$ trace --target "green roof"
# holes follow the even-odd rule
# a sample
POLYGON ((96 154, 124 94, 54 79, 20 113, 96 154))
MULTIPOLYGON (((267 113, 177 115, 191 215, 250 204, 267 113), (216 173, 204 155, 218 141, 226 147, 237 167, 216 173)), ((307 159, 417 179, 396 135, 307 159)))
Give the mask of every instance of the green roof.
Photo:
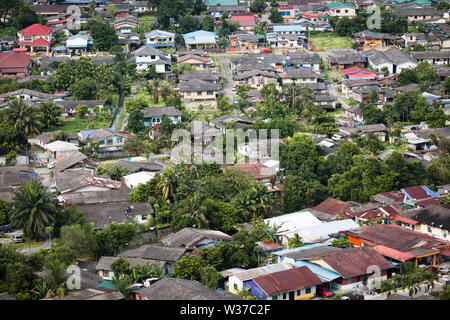
POLYGON ((432 2, 431 0, 388 0, 392 3, 400 3, 411 2, 419 4, 431 6, 432 2))
POLYGON ((115 289, 115 287, 113 283, 111 283, 113 282, 109 280, 105 280, 96 286, 97 288, 100 287, 104 287, 111 288, 115 289))
POLYGON ((342 2, 334 2, 327 4, 322 7, 327 7, 331 9, 341 7, 348 7, 355 8, 357 7, 353 4, 346 3, 342 2))

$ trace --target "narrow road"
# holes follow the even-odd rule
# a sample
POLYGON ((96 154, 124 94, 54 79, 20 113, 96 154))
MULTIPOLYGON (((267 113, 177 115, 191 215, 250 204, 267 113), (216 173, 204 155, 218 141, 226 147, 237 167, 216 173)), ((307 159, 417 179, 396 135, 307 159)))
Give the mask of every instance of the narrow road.
MULTIPOLYGON (((123 95, 119 98, 118 105, 118 109, 115 115, 115 117, 112 125, 110 129, 115 131, 117 126, 120 115, 124 106, 124 102, 125 96, 123 95)), ((139 86, 133 84, 130 90, 130 94, 133 96, 136 94, 137 88, 139 86)), ((122 128, 118 128, 119 131, 122 128)))
POLYGON ((30 250, 27 248, 20 250, 19 252, 23 254, 28 255, 29 253, 32 254, 36 253, 41 249, 47 250, 48 249, 51 247, 51 241, 50 239, 46 239, 44 243, 40 246, 32 248, 30 248, 30 250))
POLYGON ((228 68, 227 61, 227 55, 213 55, 218 58, 221 67, 221 71, 223 76, 225 80, 225 84, 223 89, 222 94, 230 99, 230 103, 234 103, 235 96, 235 92, 233 92, 232 88, 234 84, 233 80, 233 76, 228 68))

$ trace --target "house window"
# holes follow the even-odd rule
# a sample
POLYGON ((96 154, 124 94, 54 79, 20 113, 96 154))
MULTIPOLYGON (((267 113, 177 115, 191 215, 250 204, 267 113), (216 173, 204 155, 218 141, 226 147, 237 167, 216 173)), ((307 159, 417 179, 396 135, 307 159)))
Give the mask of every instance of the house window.
POLYGON ((151 55, 151 60, 153 60, 157 57, 155 55, 151 55))
POLYGON ((238 287, 236 283, 234 285, 234 289, 237 290, 238 290, 238 287))
POLYGON ((283 299, 287 299, 287 293, 283 293, 282 297, 283 296, 282 300, 283 299))
POLYGON ((203 91, 202 93, 202 91, 198 91, 197 94, 197 96, 202 96, 203 91))
POLYGON ((106 142, 103 140, 98 143, 101 145, 102 145, 106 142))
POLYGON ((113 143, 113 139, 107 139, 106 145, 107 144, 108 145, 112 145, 113 143))
POLYGON ((348 278, 347 281, 348 284, 351 284, 352 282, 352 278, 348 278))
POLYGON ((297 296, 300 296, 301 294, 301 290, 297 290, 296 293, 297 296))
POLYGON ((213 95, 213 91, 207 91, 207 95, 213 95))
POLYGON ((429 233, 432 233, 432 229, 429 225, 427 228, 429 233))
POLYGON ((312 293, 311 292, 311 288, 309 287, 307 288, 306 289, 306 294, 312 293))
POLYGON ((117 141, 118 143, 122 143, 123 140, 122 137, 117 137, 117 141))

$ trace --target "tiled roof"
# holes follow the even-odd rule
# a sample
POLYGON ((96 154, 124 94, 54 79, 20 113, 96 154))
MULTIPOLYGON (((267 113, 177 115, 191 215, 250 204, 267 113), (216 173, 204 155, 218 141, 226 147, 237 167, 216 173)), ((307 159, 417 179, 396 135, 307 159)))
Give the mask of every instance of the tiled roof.
POLYGON ((277 295, 277 294, 289 292, 298 290, 318 285, 322 283, 322 282, 308 267, 304 266, 305 267, 294 268, 287 270, 269 274, 257 277, 252 280, 269 296, 277 295))
POLYGON ((27 54, 19 52, 0 52, 0 70, 3 69, 2 72, 3 72, 10 68, 24 68, 28 66, 32 60, 31 56, 27 54))
POLYGON ((336 199, 330 198, 328 198, 317 206, 313 207, 313 209, 321 211, 327 213, 331 215, 335 215, 337 214, 342 218, 346 218, 346 212, 345 214, 346 209, 351 205, 349 203, 341 201, 336 199))
POLYGON ((43 35, 49 35, 52 31, 52 29, 48 27, 44 26, 40 24, 34 24, 18 32, 24 36, 43 35))

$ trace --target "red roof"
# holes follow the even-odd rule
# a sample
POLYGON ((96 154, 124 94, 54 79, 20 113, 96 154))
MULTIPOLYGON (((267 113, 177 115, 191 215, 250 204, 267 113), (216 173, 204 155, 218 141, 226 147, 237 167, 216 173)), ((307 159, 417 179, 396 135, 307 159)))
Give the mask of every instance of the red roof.
POLYGON ((12 51, 15 52, 25 52, 29 49, 25 48, 13 48, 12 51))
POLYGON ((34 24, 18 32, 24 36, 43 35, 49 35, 52 31, 52 29, 48 27, 44 26, 40 24, 34 24))
MULTIPOLYGON (((237 168, 241 170, 248 171, 253 178, 256 179, 270 178, 274 173, 272 169, 264 165, 260 162, 256 162, 252 163, 238 163, 231 166, 229 167, 237 168)), ((222 168, 222 170, 226 170, 226 168, 222 168)))
POLYGON ((432 195, 428 194, 421 186, 412 186, 414 187, 403 188, 402 190, 404 191, 414 199, 418 200, 432 198, 432 195))
POLYGON ((357 67, 351 67, 343 70, 341 70, 342 74, 346 75, 350 78, 355 77, 376 77, 376 74, 370 70, 365 68, 357 67))
POLYGON ((403 261, 407 261, 413 258, 415 258, 415 255, 411 254, 411 253, 399 251, 382 245, 378 245, 373 247, 374 250, 380 254, 396 260, 403 261))
POLYGON ((312 208, 329 214, 334 216, 337 214, 342 218, 347 218, 347 214, 345 213, 346 209, 351 205, 349 203, 341 201, 336 199, 330 198, 329 198, 316 206, 312 208))
POLYGON ((22 72, 29 65, 32 60, 32 58, 27 54, 20 52, 1 52, 0 55, 0 68, 2 73, 5 73, 5 70, 9 70, 12 68, 19 68, 23 70, 21 71, 9 71, 12 72, 22 72))
POLYGON ((303 289, 321 284, 322 282, 308 267, 304 266, 298 268, 294 268, 283 271, 273 273, 256 277, 252 280, 268 295, 266 296, 271 296, 279 294, 303 289))
POLYGON ((230 20, 238 22, 241 26, 245 27, 250 26, 255 26, 256 24, 255 18, 253 13, 243 12, 240 12, 236 13, 231 13, 230 20))

